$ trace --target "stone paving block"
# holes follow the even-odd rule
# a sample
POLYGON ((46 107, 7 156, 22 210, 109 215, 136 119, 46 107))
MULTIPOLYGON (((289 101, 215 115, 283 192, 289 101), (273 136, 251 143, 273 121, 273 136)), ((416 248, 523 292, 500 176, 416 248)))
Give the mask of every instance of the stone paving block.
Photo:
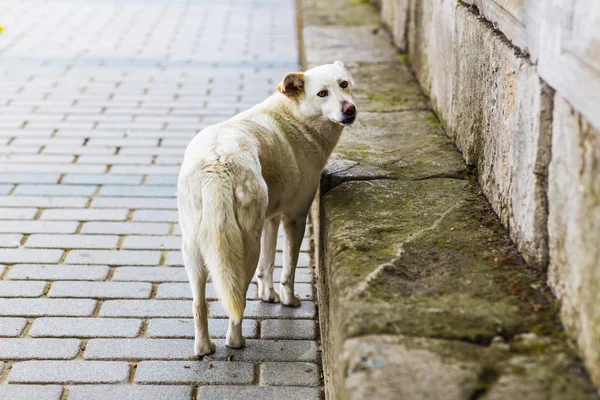
MULTIPOLYGON (((152 284, 147 282, 87 282, 65 281, 53 282, 47 297, 83 298, 149 298, 152 290, 152 284)), ((2 286, 0 281, 0 294, 2 286)))
MULTIPOLYGON (((194 339, 194 323, 193 319, 181 319, 169 318, 167 319, 150 319, 146 335, 148 338, 181 338, 194 339)), ((228 319, 208 319, 209 334, 213 338, 225 338, 226 333, 228 326, 228 319)), ((256 338, 258 334, 258 321, 247 319, 242 320, 242 331, 245 338, 256 338)))
POLYGON ((80 156, 77 161, 78 164, 109 164, 113 165, 124 164, 152 164, 152 156, 133 156, 125 157, 110 155, 105 156, 89 154, 80 156))
POLYGON ((131 186, 103 185, 99 193, 100 196, 127 197, 176 197, 176 186, 131 186))
MULTIPOLYGON (((45 171, 49 173, 105 173, 106 167, 102 165, 81 165, 73 164, 27 163, 15 163, 13 164, 0 164, 0 173, 14 172, 19 173, 35 173, 41 171, 45 171)), ((165 168, 173 168, 171 167, 162 167, 165 168)))
POLYGON ((84 338, 103 337, 137 337, 140 332, 142 325, 142 320, 136 319, 93 318, 42 318, 35 319, 29 332, 29 336, 34 337, 80 337, 84 338))
POLYGON ((157 251, 148 251, 106 250, 72 250, 67 256, 65 260, 65 264, 97 264, 120 265, 129 265, 133 264, 140 265, 158 265, 161 258, 161 253, 157 251))
POLYGON ((0 195, 6 195, 10 193, 13 189, 15 185, 11 184, 0 184, 0 195))
POLYGON ((113 276, 113 281, 137 281, 160 282, 188 282, 188 277, 184 267, 117 267, 113 276))
POLYGON ((0 359, 24 360, 31 359, 72 359, 76 357, 80 349, 81 341, 77 339, 40 339, 20 338, 0 339, 0 359))
POLYGON ((35 183, 56 184, 60 178, 60 174, 53 174, 35 173, 25 174, 15 173, 13 174, 9 173, 0 174, 0 183, 24 184, 25 183, 35 183))
POLYGON ((127 219, 129 210, 125 209, 105 209, 101 210, 97 209, 50 209, 43 212, 41 216, 41 220, 66 220, 89 221, 123 221, 127 219))
POLYGON ((304 283, 295 283, 295 293, 299 296, 301 300, 313 300, 313 288, 312 284, 304 283))
POLYGON ((4 220, 9 219, 13 220, 16 219, 33 219, 38 211, 38 208, 16 208, 0 208, 0 219, 4 220))
MULTIPOLYGON (((246 308, 244 314, 244 318, 268 318, 297 319, 316 318, 316 312, 314 303, 309 301, 303 301, 299 307, 287 307, 277 303, 267 303, 260 301, 247 301, 246 308)), ((220 301, 215 301, 210 303, 210 313, 211 317, 220 317, 224 318, 227 316, 221 305, 220 301)))
POLYGON ((23 264, 19 265, 14 265, 7 274, 6 279, 25 280, 87 280, 96 281, 106 279, 110 270, 107 266, 68 265, 44 265, 23 264))
POLYGON ((166 223, 134 222, 87 222, 82 226, 81 233, 115 234, 130 235, 128 234, 147 235, 165 235, 169 233, 170 228, 170 224, 166 223))
POLYGON ((142 175, 119 175, 97 174, 66 174, 61 182, 64 184, 74 184, 97 185, 104 185, 108 184, 115 185, 137 185, 141 183, 142 179, 142 175))
POLYGON ((45 197, 35 196, 0 196, 0 206, 13 207, 32 207, 57 208, 85 207, 85 206, 88 201, 88 197, 55 197, 49 196, 45 197))
POLYGON ((23 235, 19 234, 0 234, 0 248, 15 248, 19 246, 23 235))
POLYGON ((22 333, 25 328, 27 324, 27 320, 24 318, 0 318, 0 337, 18 337, 22 333))
MULTIPOLYGON (((175 186, 177 185, 178 175, 149 175, 145 181, 145 185, 168 185, 175 186)), ((183 155, 182 153, 181 156, 183 155)))
POLYGON ((86 145, 89 147, 106 146, 129 147, 155 147, 159 144, 157 139, 138 139, 116 138, 91 138, 86 145))
POLYGON ((61 386, 53 385, 0 385, 0 398, 10 400, 32 400, 36 399, 51 400, 60 400, 62 397, 63 389, 61 386))
MULTIPOLYGON (((300 251, 298 260, 297 267, 309 267, 311 264, 310 255, 305 252, 301 252, 300 251)), ((277 252, 275 258, 275 265, 278 266, 283 266, 283 253, 281 252, 277 252)))
POLYGON ((0 281, 0 297, 38 297, 42 295, 48 283, 41 281, 0 281))
POLYGON ((125 238, 122 247, 124 249, 144 249, 151 250, 155 249, 168 250, 176 250, 181 248, 181 236, 129 236, 125 238))
POLYGON ((24 247, 41 248, 47 248, 76 249, 80 248, 85 249, 111 249, 116 247, 120 237, 116 235, 60 235, 38 234, 32 234, 27 240, 24 247))
POLYGON ((49 196, 91 196, 96 192, 97 188, 96 186, 66 185, 48 185, 26 184, 20 184, 13 194, 16 195, 49 196))
POLYGON ((69 400, 138 400, 142 399, 147 400, 190 400, 192 390, 191 386, 142 385, 78 385, 72 387, 69 393, 69 400))
POLYGON ((22 316, 27 317, 50 316, 92 316, 97 301, 89 299, 48 299, 44 298, 28 299, 8 299, 0 298, 0 316, 22 316))
POLYGON ((127 381, 129 374, 129 364, 126 362, 69 360, 71 361, 25 361, 17 363, 14 365, 8 377, 8 383, 62 383, 66 384, 77 383, 121 383, 127 381))
MULTIPOLYGON (((297 268, 295 275, 295 283, 311 283, 313 279, 312 274, 312 269, 306 268, 297 268)), ((277 267, 274 269, 273 278, 275 283, 279 283, 281 275, 282 269, 277 267)), ((256 275, 253 279, 253 282, 256 282, 256 275)))
MULTIPOLYGON (((90 154, 100 154, 111 155, 115 153, 116 147, 112 146, 98 147, 100 146, 92 147, 71 146, 55 145, 49 145, 43 148, 42 154, 71 154, 75 155, 90 154)), ((105 171, 97 171, 101 173, 105 171)))
POLYGON ((110 208, 123 207, 137 209, 175 209, 177 206, 175 198, 155 198, 133 197, 100 197, 93 199, 91 207, 94 208, 110 208))
POLYGON ((260 364, 260 385, 285 386, 318 386, 320 383, 318 364, 302 362, 280 362, 276 363, 269 362, 260 364))
MULTIPOLYGON (((164 283, 159 285, 156 295, 156 298, 161 299, 192 299, 191 289, 189 283, 164 283)), ((214 284, 209 282, 206 286, 206 296, 207 300, 216 300, 218 297, 214 284)), ((257 284, 250 284, 246 296, 247 299, 257 299, 257 284)))
POLYGON ((30 221, 6 220, 2 222, 2 231, 5 233, 75 233, 78 225, 77 221, 30 221))
POLYGON ((316 325, 316 321, 312 320, 273 319, 268 319, 261 322, 261 338, 268 339, 315 339, 317 335, 316 325))
POLYGON ((191 301, 177 300, 107 300, 102 305, 100 311, 100 316, 105 317, 192 317, 192 305, 191 301))
POLYGON ((220 360, 227 359, 230 354, 234 361, 307 361, 315 362, 317 358, 317 345, 315 341, 305 340, 280 340, 250 339, 246 340, 246 346, 241 349, 233 349, 226 347, 224 339, 215 339, 216 349, 215 353, 204 357, 205 360, 220 360))
POLYGON ((18 263, 54 263, 59 261, 62 256, 63 250, 30 249, 0 249, 0 262, 11 264, 18 263))
POLYGON ((194 360, 187 361, 143 361, 138 364, 135 380, 138 383, 185 384, 236 384, 241 385, 246 384, 252 384, 254 377, 254 367, 252 363, 219 361, 209 362, 194 360))
POLYGON ((279 400, 283 398, 287 400, 320 400, 320 390, 316 388, 297 387, 247 386, 201 386, 198 392, 198 399, 207 400, 238 399, 250 399, 273 400, 279 400))
POLYGON ((178 166, 160 166, 156 165, 142 166, 116 165, 118 166, 113 166, 110 172, 112 174, 142 174, 140 173, 154 174, 158 175, 161 174, 170 175, 179 173, 180 167, 178 166))
POLYGON ((177 210, 138 210, 134 212, 132 220, 135 221, 163 222, 178 222, 179 215, 177 210))
POLYGON ((90 339, 87 344, 84 354, 85 359, 107 360, 144 359, 186 359, 193 356, 193 340, 183 339, 153 339, 140 338, 136 339, 90 339))

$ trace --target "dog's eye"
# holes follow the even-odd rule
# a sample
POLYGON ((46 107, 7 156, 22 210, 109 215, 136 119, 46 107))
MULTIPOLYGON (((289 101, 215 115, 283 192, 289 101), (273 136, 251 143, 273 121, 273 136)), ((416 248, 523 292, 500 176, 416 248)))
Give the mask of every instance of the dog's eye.
POLYGON ((317 96, 322 97, 326 97, 328 95, 328 91, 327 90, 324 90, 320 91, 317 95, 317 96))
POLYGON ((348 87, 348 83, 347 81, 343 81, 340 83, 340 87, 342 88, 346 88, 348 87))

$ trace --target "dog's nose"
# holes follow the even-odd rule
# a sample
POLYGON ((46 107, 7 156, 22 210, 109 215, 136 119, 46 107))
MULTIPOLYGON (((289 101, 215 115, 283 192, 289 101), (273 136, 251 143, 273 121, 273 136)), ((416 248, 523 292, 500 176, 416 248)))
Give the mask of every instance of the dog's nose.
POLYGON ((351 117, 355 115, 356 113, 356 109, 354 103, 344 102, 342 104, 342 113, 346 116, 351 117))

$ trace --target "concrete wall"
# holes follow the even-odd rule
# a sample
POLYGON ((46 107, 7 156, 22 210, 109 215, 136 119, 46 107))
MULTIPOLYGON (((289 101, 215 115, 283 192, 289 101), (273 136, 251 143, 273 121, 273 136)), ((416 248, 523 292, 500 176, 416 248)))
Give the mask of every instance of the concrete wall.
POLYGON ((569 335, 576 343, 596 384, 600 384, 600 310, 596 305, 600 300, 600 3, 594 0, 382 0, 379 5, 383 20, 393 34, 393 40, 400 51, 405 51, 421 84, 429 94, 434 108, 444 127, 469 164, 476 167, 482 190, 509 231, 512 239, 530 265, 549 271, 549 282, 562 304, 562 316, 569 335))

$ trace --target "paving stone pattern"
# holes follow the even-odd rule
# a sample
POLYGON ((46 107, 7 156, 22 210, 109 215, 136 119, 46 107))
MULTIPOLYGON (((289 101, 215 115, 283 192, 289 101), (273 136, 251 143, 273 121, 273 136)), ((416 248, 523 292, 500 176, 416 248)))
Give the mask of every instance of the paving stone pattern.
MULTIPOLYGON (((0 35, 0 399, 228 399, 319 399, 321 390, 320 354, 308 235, 303 243, 297 277, 302 306, 296 309, 258 302, 255 282, 250 286, 244 331, 248 347, 237 351, 224 347, 227 321, 211 284, 207 285, 212 314, 208 324, 217 346, 216 354, 199 359, 193 357, 193 328, 190 291, 181 257, 175 195, 179 167, 187 142, 203 127, 223 120, 259 102, 272 93, 285 73, 299 69, 294 0, 231 0, 223 3, 206 0, 56 0, 26 0, 0 3, 0 24, 6 28, 0 35)), ((281 253, 277 254, 276 282, 281 271, 281 253)))

